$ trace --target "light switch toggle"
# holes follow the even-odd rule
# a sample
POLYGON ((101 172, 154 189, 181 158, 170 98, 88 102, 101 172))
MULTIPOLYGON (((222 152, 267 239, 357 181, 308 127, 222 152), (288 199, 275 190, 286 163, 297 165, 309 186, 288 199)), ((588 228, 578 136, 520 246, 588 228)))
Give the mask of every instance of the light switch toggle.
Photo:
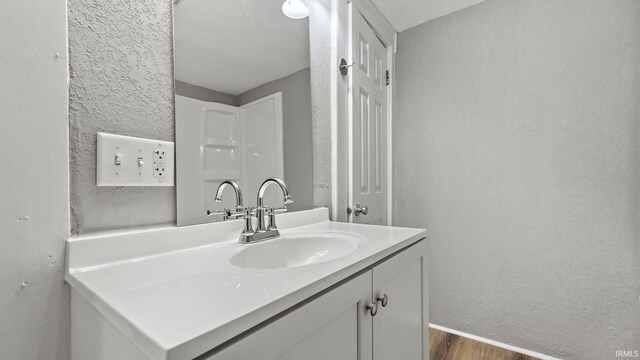
POLYGON ((122 163, 122 155, 120 154, 115 154, 115 164, 116 166, 120 166, 122 163))
POLYGON ((144 165, 143 157, 138 157, 138 167, 143 167, 144 165))

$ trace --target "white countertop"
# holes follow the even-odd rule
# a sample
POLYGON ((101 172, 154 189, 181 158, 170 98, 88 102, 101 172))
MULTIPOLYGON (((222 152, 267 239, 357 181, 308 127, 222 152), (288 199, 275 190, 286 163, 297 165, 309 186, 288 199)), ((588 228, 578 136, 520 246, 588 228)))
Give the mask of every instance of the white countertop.
POLYGON ((300 233, 335 231, 351 233, 363 238, 363 244, 353 254, 328 262, 291 268, 273 269, 250 269, 237 267, 229 263, 228 258, 249 245, 237 243, 242 223, 238 221, 191 226, 181 228, 171 227, 131 232, 108 233, 95 236, 70 239, 68 243, 68 272, 65 279, 135 344, 152 359, 192 359, 313 295, 362 270, 389 255, 425 237, 425 230, 329 222, 327 208, 278 215, 278 222, 283 237, 300 233))

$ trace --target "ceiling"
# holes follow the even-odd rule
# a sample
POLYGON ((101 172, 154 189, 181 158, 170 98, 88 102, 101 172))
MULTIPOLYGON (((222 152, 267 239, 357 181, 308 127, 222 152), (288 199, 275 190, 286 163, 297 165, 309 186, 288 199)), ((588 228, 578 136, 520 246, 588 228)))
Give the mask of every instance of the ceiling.
POLYGON ((281 11, 283 0, 238 0, 230 1, 214 0, 181 0, 175 4, 174 19, 175 79, 232 95, 238 95, 265 83, 288 75, 309 67, 309 44, 308 19, 296 20, 287 18, 281 11))
POLYGON ((448 14, 481 2, 485 0, 372 0, 390 22, 396 31, 400 32, 428 21, 448 14))

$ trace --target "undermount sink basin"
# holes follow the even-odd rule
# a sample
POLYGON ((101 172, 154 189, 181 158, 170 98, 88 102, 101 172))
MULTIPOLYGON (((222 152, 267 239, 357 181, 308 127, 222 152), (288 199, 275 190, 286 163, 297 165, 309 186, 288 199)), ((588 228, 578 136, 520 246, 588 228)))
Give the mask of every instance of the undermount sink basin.
POLYGON ((242 268, 269 269, 298 267, 326 262, 341 258, 353 253, 362 245, 364 240, 358 236, 346 233, 336 232, 325 232, 327 233, 291 234, 253 244, 246 244, 244 249, 229 258, 231 264, 242 268))

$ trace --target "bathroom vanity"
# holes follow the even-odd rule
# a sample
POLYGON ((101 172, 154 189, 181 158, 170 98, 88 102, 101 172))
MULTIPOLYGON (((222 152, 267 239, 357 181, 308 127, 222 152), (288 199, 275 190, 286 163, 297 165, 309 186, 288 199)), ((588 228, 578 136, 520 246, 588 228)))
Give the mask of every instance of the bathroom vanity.
POLYGON ((238 237, 243 225, 241 220, 177 228, 170 227, 131 232, 108 233, 69 240, 67 281, 72 285, 72 356, 74 360, 153 359, 428 359, 428 304, 425 230, 329 222, 327 209, 315 209, 278 215, 281 237, 254 244, 238 244, 238 237))

